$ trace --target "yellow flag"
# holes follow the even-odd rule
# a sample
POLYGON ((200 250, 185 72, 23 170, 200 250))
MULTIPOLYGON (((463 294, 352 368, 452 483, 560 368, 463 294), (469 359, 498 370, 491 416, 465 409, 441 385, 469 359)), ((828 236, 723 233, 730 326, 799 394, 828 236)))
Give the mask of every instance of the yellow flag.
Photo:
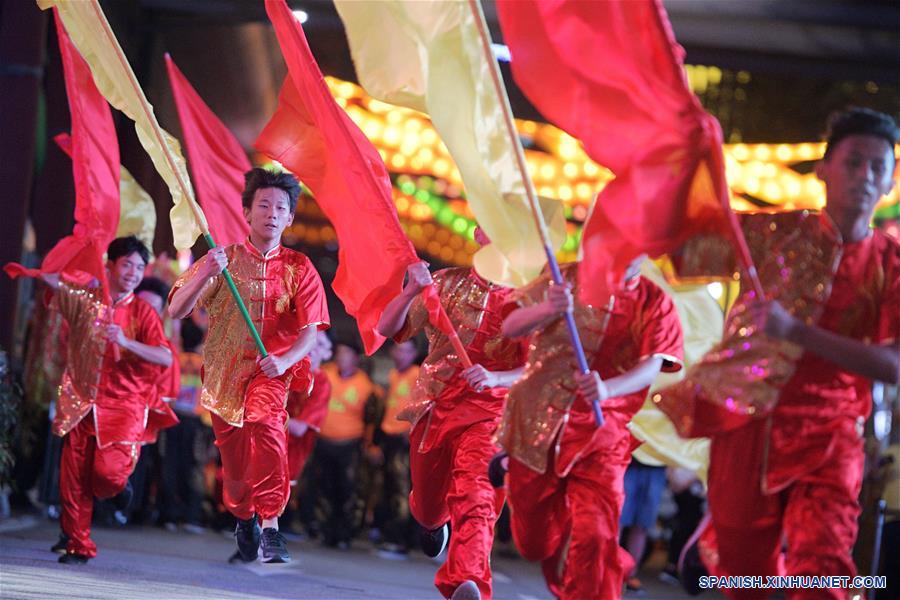
MULTIPOLYGON (((344 23, 359 81, 369 94, 382 101, 408 107, 428 114, 458 167, 473 215, 493 243, 475 255, 475 268, 485 278, 508 285, 521 286, 537 276, 546 262, 545 252, 525 197, 525 186, 515 160, 515 148, 505 129, 502 99, 494 92, 488 63, 484 56, 474 15, 465 1, 425 1, 381 0, 377 2, 334 0, 337 10, 344 23)), ((565 223, 560 203, 541 202, 555 251, 565 240, 565 223)))
POLYGON ((125 167, 120 167, 120 217, 116 237, 134 235, 144 243, 146 247, 152 251, 156 224, 156 212, 154 203, 151 197, 137 182, 125 167))
POLYGON ((135 122, 136 131, 140 142, 150 157, 156 169, 169 188, 174 204, 170 214, 175 246, 180 249, 190 248, 202 231, 208 230, 205 219, 196 203, 182 154, 177 140, 159 127, 153 111, 105 17, 97 0, 36 0, 41 9, 56 8, 72 41, 90 67, 96 86, 110 104, 124 113, 135 122))

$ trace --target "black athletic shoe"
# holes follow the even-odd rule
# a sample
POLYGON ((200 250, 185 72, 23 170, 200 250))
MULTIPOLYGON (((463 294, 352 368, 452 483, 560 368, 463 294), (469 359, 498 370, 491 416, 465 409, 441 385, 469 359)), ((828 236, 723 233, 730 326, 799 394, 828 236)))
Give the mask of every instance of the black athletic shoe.
POLYGON ((424 554, 432 558, 437 557, 446 548, 449 538, 449 528, 447 524, 444 525, 434 530, 425 529, 424 527, 420 528, 419 537, 420 546, 424 554))
POLYGON ((238 519, 234 535, 236 541, 239 554, 244 562, 251 562, 256 560, 260 543, 261 529, 256 515, 254 514, 251 518, 244 520, 238 519))
POLYGON ((508 456, 506 452, 501 451, 494 455, 490 461, 488 467, 488 477, 491 484, 494 488, 501 488, 505 486, 505 476, 508 469, 503 464, 505 458, 506 460, 508 456))
POLYGON ((62 554, 66 553, 67 543, 68 545, 69 537, 61 532, 58 541, 49 549, 53 552, 57 553, 62 554))
POLYGON ((118 494, 111 499, 113 505, 117 512, 126 512, 130 505, 133 497, 133 487, 129 479, 126 484, 125 488, 118 494))
POLYGON ((81 565, 87 563, 89 559, 87 556, 75 553, 65 553, 60 556, 58 560, 59 563, 68 564, 77 564, 81 565))
POLYGON ((286 547, 286 541, 283 535, 276 528, 264 528, 261 537, 262 563, 287 563, 291 561, 290 555, 286 547))

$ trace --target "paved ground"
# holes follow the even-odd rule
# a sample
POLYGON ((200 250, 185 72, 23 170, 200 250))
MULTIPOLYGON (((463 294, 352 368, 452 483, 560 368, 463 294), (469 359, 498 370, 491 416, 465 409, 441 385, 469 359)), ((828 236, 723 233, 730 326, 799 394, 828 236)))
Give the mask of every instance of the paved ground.
MULTIPOLYGON (((438 564, 418 554, 405 561, 386 560, 377 556, 368 543, 359 542, 356 548, 346 552, 328 549, 307 541, 288 543, 294 559, 290 565, 228 565, 225 560, 233 550, 233 541, 211 531, 201 535, 174 533, 155 528, 96 529, 94 535, 101 554, 86 566, 60 565, 49 549, 58 532, 56 523, 28 516, 0 522, 0 597, 12 599, 27 598, 154 599, 284 598, 329 599, 369 598, 439 599, 431 582, 438 564)), ((495 597, 501 599, 529 600, 550 598, 537 567, 522 560, 497 557, 492 561, 495 575, 495 597)), ((678 590, 659 583, 652 572, 643 578, 647 589, 639 598, 649 600, 687 597, 678 590)))

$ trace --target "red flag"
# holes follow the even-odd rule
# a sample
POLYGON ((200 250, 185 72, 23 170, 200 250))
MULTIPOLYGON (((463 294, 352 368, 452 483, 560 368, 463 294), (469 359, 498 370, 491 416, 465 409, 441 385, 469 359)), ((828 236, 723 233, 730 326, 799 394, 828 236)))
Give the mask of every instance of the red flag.
POLYGON ((390 179, 380 156, 372 144, 334 101, 308 46, 303 30, 283 0, 266 0, 266 10, 272 22, 288 68, 288 75, 281 89, 278 109, 256 142, 256 148, 278 161, 298 176, 312 191, 319 205, 335 228, 339 242, 339 264, 332 287, 349 313, 356 318, 367 353, 373 353, 385 340, 374 329, 386 306, 401 290, 406 267, 419 260, 412 245, 402 232, 393 202, 390 179))
POLYGON ((562 0, 498 0, 497 7, 504 38, 511 51, 513 77, 534 105, 550 120, 583 142, 587 153, 597 162, 611 169, 617 176, 598 197, 583 234, 584 259, 580 266, 579 281, 592 283, 581 287, 582 300, 600 305, 621 282, 628 263, 641 253, 657 256, 674 251, 689 238, 699 234, 720 234, 734 238, 743 257, 749 260, 730 207, 722 151, 722 132, 715 118, 706 113, 687 85, 683 72, 683 49, 677 44, 660 0, 633 0, 626 2, 578 2, 562 0))
POLYGON ((117 230, 120 210, 119 182, 120 162, 117 137, 110 110, 106 100, 96 88, 89 68, 71 41, 55 10, 58 40, 64 68, 65 82, 71 116, 71 148, 67 151, 64 138, 61 145, 72 158, 76 197, 74 218, 76 222, 72 235, 63 238, 47 253, 39 269, 27 269, 15 263, 9 263, 3 269, 12 277, 64 272, 83 280, 85 273, 96 278, 106 287, 106 278, 103 257, 117 230))
POLYGON ((188 154, 189 166, 197 197, 209 224, 210 230, 217 244, 226 245, 242 242, 249 235, 249 226, 243 216, 241 197, 244 185, 244 174, 251 169, 251 164, 239 142, 204 102, 169 56, 165 54, 166 66, 188 154))

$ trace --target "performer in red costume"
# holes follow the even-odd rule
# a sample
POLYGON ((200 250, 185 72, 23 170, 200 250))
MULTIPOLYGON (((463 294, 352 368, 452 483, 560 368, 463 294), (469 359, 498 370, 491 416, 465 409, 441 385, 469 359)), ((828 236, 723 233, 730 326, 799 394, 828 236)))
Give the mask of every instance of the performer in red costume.
MULTIPOLYGON (((825 155, 815 171, 826 187, 825 212, 745 216, 742 225, 768 298, 761 302, 751 290, 743 290, 729 316, 724 341, 688 373, 686 380, 662 393, 660 404, 683 434, 712 436, 708 494, 715 545, 705 544, 704 561, 712 573, 726 575, 856 576, 851 552, 856 536, 863 463, 862 426, 870 412, 872 379, 897 384, 900 376, 900 243, 869 226, 876 203, 892 189, 898 129, 890 116, 861 108, 832 115, 825 155), (743 359, 739 349, 746 348, 749 354, 743 359)), ((790 589, 787 598, 847 598, 847 589, 790 589)), ((687 275, 711 270, 712 251, 688 259, 687 275)), ((729 589, 724 592, 732 598, 765 598, 772 590, 729 589)))
MULTIPOLYGON (((401 294, 388 305, 378 326, 379 333, 403 342, 424 329, 429 341, 429 353, 422 366, 408 410, 399 416, 413 423, 410 438, 412 492, 409 497, 411 514, 425 530, 420 541, 425 554, 436 557, 448 543, 448 521, 452 529, 447 560, 436 574, 435 585, 444 596, 456 599, 490 598, 492 593, 490 563, 494 524, 503 505, 503 493, 493 489, 487 477, 487 465, 497 449, 493 441, 507 389, 520 374, 524 361, 523 345, 504 339, 499 333, 513 290, 490 284, 469 268, 452 268, 436 272, 432 278, 424 262, 409 266, 407 283, 401 294), (428 322, 427 310, 419 292, 433 284, 474 366, 464 370, 447 337, 428 322)), ((483 245, 491 243, 480 229, 476 229, 476 241, 483 245)))
POLYGON ((323 362, 330 360, 332 353, 332 343, 325 332, 319 332, 314 346, 309 355, 312 377, 311 390, 300 392, 290 392, 288 396, 287 409, 289 417, 288 426, 288 450, 289 472, 292 484, 298 481, 308 458, 314 447, 317 435, 327 413, 331 389, 331 385, 327 375, 320 368, 323 362))
POLYGON ((57 274, 42 274, 42 279, 55 290, 60 311, 68 326, 68 359, 61 383, 53 431, 64 438, 60 469, 61 522, 62 535, 54 550, 65 544, 65 552, 59 562, 81 564, 96 556, 98 548, 89 537, 94 499, 116 497, 117 508, 124 509, 130 500, 128 479, 138 460, 147 420, 147 392, 173 361, 159 316, 150 305, 135 296, 133 291, 140 282, 150 255, 147 249, 136 237, 114 239, 108 247, 106 264, 111 305, 107 302, 98 288, 81 287, 68 283, 57 274))
POLYGON ((280 245, 282 232, 292 222, 301 186, 292 175, 258 168, 248 171, 242 199, 245 217, 250 224, 250 235, 243 243, 211 250, 175 283, 170 299, 169 315, 181 319, 198 306, 205 307, 211 320, 204 350, 204 367, 201 405, 212 413, 212 423, 224 470, 224 500, 228 510, 238 518, 235 534, 238 549, 231 560, 249 562, 256 559, 261 544, 263 562, 288 562, 290 558, 283 535, 278 532, 278 518, 287 503, 291 476, 288 470, 286 423, 289 417, 285 408, 289 389, 309 390, 309 362, 306 358, 315 343, 318 330, 327 328, 329 321, 323 285, 308 257, 280 245), (254 343, 221 272, 227 265, 269 355, 260 360, 254 343))
MULTIPOLYGON (((171 405, 179 395, 180 387, 181 371, 178 357, 178 350, 170 339, 166 339, 166 346, 175 358, 170 366, 161 372, 148 393, 149 413, 143 443, 148 444, 156 443, 160 432, 165 429, 176 425, 179 421, 171 405)), ((151 306, 162 319, 169 291, 169 287, 161 280, 155 277, 145 277, 135 290, 135 294, 151 306)))
MULTIPOLYGON (((516 298, 522 307, 512 312, 503 324, 503 334, 513 337, 530 336, 528 363, 521 379, 511 387, 498 438, 509 456, 507 481, 513 538, 525 559, 540 560, 549 589, 560 598, 582 599, 587 598, 608 599, 620 597, 633 560, 618 544, 620 511, 624 500, 623 477, 636 443, 626 426, 644 402, 649 386, 661 370, 676 371, 682 367, 682 332, 674 303, 663 291, 637 273, 643 256, 631 263, 623 286, 602 309, 574 303, 574 314, 588 362, 592 369, 587 375, 579 372, 562 314, 573 309, 571 287, 577 287, 577 263, 562 267, 566 286, 554 285, 547 274, 518 291, 516 298), (591 405, 600 401, 605 423, 597 428, 591 405)), ((492 463, 492 470, 502 458, 499 454, 492 463)))

